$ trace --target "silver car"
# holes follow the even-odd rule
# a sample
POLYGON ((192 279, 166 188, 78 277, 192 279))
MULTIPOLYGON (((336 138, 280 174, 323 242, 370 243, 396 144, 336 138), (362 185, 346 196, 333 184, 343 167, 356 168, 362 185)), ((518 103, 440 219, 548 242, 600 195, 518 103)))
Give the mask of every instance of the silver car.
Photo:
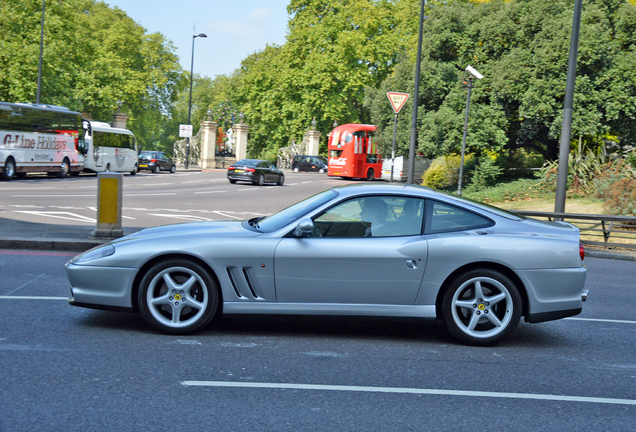
POLYGON ((489 206, 414 185, 355 185, 329 189, 268 217, 239 221, 196 222, 146 229, 81 254, 66 264, 71 290, 70 305, 102 309, 139 311, 150 326, 169 334, 188 334, 206 327, 216 314, 282 314, 379 316, 440 318, 453 336, 467 344, 490 345, 513 333, 523 315, 526 322, 536 323, 580 314, 587 293, 584 289, 586 274, 578 229, 570 224, 529 219, 489 206))

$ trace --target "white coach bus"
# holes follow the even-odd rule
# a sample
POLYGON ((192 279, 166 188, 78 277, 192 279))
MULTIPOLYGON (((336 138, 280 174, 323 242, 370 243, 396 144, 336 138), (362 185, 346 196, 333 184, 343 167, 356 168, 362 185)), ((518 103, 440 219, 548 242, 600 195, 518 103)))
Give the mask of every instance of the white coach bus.
POLYGON ((13 103, 0 102, 0 178, 9 181, 16 177, 23 178, 29 172, 47 173, 52 176, 65 177, 70 174, 75 175, 83 170, 86 151, 82 118, 80 113, 71 111, 64 107, 41 104, 13 103))
POLYGON ((93 172, 127 172, 134 176, 137 172, 138 155, 136 139, 134 135, 130 130, 111 127, 108 123, 84 120, 85 138, 87 146, 87 154, 84 164, 84 171, 93 172))

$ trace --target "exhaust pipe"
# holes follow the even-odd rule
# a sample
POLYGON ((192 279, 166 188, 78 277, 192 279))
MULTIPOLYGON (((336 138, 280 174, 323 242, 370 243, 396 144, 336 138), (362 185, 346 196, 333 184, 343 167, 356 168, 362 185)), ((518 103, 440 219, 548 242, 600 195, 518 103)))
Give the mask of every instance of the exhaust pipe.
POLYGON ((584 292, 583 290, 581 297, 582 297, 582 301, 584 302, 586 301, 588 296, 589 290, 585 290, 584 292))

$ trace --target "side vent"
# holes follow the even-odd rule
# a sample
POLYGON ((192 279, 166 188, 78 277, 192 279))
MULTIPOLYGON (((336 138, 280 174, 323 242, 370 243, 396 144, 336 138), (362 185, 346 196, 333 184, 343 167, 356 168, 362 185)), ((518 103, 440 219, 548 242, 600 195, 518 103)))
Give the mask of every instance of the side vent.
POLYGON ((227 268, 226 270, 227 270, 228 277, 237 296, 238 297, 242 299, 246 298, 245 297, 241 295, 239 291, 236 283, 234 278, 232 274, 231 268, 227 268))
POLYGON ((234 291, 239 299, 246 300, 254 299, 255 300, 262 300, 264 299, 257 294, 257 287, 250 277, 249 273, 250 267, 227 267, 226 270, 234 291))

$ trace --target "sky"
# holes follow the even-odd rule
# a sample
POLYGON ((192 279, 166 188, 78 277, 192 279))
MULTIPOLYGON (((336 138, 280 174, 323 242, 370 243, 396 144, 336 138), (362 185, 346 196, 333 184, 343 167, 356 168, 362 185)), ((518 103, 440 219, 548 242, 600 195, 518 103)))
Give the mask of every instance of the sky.
POLYGON ((241 61, 250 55, 263 49, 269 44, 284 45, 286 36, 288 16, 286 8, 290 0, 117 0, 103 0, 112 7, 115 6, 122 10, 149 33, 161 32, 176 47, 175 51, 184 70, 190 71, 192 52, 192 35, 204 33, 208 38, 196 37, 195 42, 193 73, 214 78, 222 73, 228 75, 240 67, 241 61))

